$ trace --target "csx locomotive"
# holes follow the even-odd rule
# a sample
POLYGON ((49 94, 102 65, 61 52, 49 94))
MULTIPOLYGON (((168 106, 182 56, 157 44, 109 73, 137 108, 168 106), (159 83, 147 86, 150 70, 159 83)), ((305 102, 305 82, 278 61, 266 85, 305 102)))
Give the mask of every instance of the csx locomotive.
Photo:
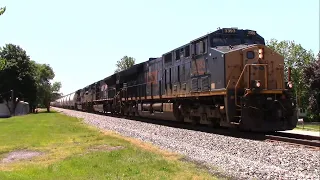
POLYGON ((292 90, 293 85, 288 74, 288 81, 285 81, 284 70, 284 57, 266 46, 264 38, 255 31, 235 28, 222 28, 201 37, 168 52, 157 58, 152 58, 94 83, 52 102, 52 106, 67 108, 89 112, 99 112, 166 120, 205 124, 212 126, 234 127, 251 131, 270 131, 289 130, 295 128, 297 123, 297 112, 292 90))

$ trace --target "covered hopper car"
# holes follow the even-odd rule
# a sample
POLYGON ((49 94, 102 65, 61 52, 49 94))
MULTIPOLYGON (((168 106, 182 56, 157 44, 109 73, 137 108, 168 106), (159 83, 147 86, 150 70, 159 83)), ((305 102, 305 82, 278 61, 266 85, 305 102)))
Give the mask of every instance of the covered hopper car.
POLYGON ((297 123, 297 112, 292 90, 293 85, 290 79, 290 73, 286 82, 284 74, 284 57, 266 46, 264 38, 255 31, 235 28, 222 28, 192 41, 184 45, 165 53, 160 57, 152 58, 87 86, 57 100, 51 103, 54 106, 92 112, 98 112, 147 117, 157 119, 206 124, 213 126, 236 127, 244 130, 259 131, 270 131, 289 130, 295 128, 297 123))

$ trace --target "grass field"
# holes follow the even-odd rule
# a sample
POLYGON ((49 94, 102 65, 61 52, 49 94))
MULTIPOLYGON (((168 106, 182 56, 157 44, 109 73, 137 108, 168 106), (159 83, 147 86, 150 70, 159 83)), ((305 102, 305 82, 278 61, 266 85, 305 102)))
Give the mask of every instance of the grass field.
POLYGON ((184 179, 217 179, 205 171, 188 162, 179 160, 179 156, 168 152, 162 151, 148 144, 129 138, 124 138, 112 132, 101 132, 82 123, 81 120, 54 112, 50 113, 41 113, 4 119, 0 119, 0 180, 13 179, 65 179, 69 180, 74 179, 184 179), (14 161, 6 159, 9 153, 14 151, 25 150, 42 153, 40 155, 29 159, 14 161))
POLYGON ((297 125, 296 129, 300 130, 313 131, 320 132, 320 125, 319 123, 315 124, 312 124, 308 123, 303 126, 304 125, 297 125))

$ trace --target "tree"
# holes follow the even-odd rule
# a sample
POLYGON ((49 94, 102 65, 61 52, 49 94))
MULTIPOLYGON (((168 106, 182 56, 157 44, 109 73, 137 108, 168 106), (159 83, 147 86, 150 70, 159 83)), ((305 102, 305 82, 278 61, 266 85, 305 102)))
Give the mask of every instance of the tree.
POLYGON ((56 82, 52 84, 50 82, 55 76, 53 69, 47 64, 38 64, 35 62, 33 62, 37 70, 36 70, 37 90, 37 103, 38 105, 46 107, 48 113, 50 110, 50 102, 57 96, 59 91, 61 87, 61 83, 60 82, 56 82))
POLYGON ((126 69, 127 69, 135 64, 135 59, 132 57, 125 56, 119 61, 117 61, 117 65, 116 63, 117 69, 116 68, 115 73, 122 71, 126 69))
POLYGON ((59 93, 59 91, 61 88, 62 87, 61 82, 55 82, 54 84, 53 82, 52 88, 52 92, 55 93, 59 93))
POLYGON ((5 10, 6 12, 6 7, 2 7, 4 8, 0 8, 0 17, 3 13, 4 15, 5 10))
POLYGON ((54 82, 52 86, 52 96, 51 101, 55 101, 55 100, 60 98, 61 96, 62 98, 62 93, 59 92, 61 88, 62 84, 61 86, 61 82, 54 82))
POLYGON ((0 72, 0 92, 8 92, 13 90, 13 96, 9 93, 8 93, 2 97, 7 103, 9 110, 12 115, 14 114, 17 103, 21 100, 27 101, 33 103, 36 99, 36 87, 35 72, 32 64, 29 57, 24 50, 20 47, 16 45, 11 44, 7 44, 2 48, 0 48, 0 59, 5 59, 6 63, 5 67, 0 72), (9 105, 9 101, 13 102, 12 103, 12 109, 9 105))
POLYGON ((308 110, 310 113, 310 118, 320 120, 320 50, 317 56, 317 60, 309 64, 304 70, 304 82, 309 90, 309 99, 308 110))
POLYGON ((34 112, 36 106, 40 104, 42 106, 46 107, 48 112, 50 109, 50 103, 53 97, 59 95, 59 91, 61 87, 61 83, 57 82, 52 84, 50 82, 55 76, 53 69, 47 64, 40 64, 35 62, 31 60, 24 50, 20 47, 16 45, 11 44, 7 44, 2 48, 0 48, 0 58, 5 60, 6 64, 3 69, 0 73, 0 92, 12 92, 13 89, 13 99, 12 97, 12 93, 7 93, 2 95, 1 99, 4 99, 7 103, 8 108, 12 115, 14 114, 17 103, 21 100, 28 101, 30 106, 30 110, 34 112), (9 103, 9 101, 13 102, 12 109, 9 103))
POLYGON ((310 51, 305 50, 300 44, 297 44, 293 41, 280 41, 280 42, 274 39, 271 39, 271 40, 267 42, 267 46, 274 50, 283 56, 284 56, 285 60, 285 77, 287 81, 288 69, 288 67, 291 67, 292 71, 291 70, 291 75, 294 86, 294 91, 297 97, 298 101, 298 105, 303 108, 306 108, 308 104, 308 92, 309 90, 307 86, 303 81, 303 72, 304 68, 314 61, 314 54, 310 51))
POLYGON ((0 72, 3 68, 4 70, 4 68, 6 64, 6 60, 1 58, 0 59, 0 72))
MULTIPOLYGON (((6 63, 5 59, 1 58, 0 59, 0 71, 3 69, 6 63)), ((3 13, 4 15, 5 10, 6 12, 6 7, 2 7, 4 8, 0 8, 0 17, 3 13)))

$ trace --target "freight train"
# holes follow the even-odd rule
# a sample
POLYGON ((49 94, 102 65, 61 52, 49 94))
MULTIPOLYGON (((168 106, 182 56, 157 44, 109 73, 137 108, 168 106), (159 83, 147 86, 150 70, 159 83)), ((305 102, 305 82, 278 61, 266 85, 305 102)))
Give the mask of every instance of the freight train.
POLYGON ((205 124, 213 127, 220 126, 258 132, 289 130, 295 128, 298 120, 296 104, 292 90, 293 84, 290 78, 290 68, 287 82, 284 72, 284 57, 265 45, 265 39, 254 30, 231 28, 220 28, 216 30, 168 52, 159 57, 149 59, 120 72, 111 75, 63 97, 51 103, 52 106, 73 109, 88 112, 98 112, 116 114, 127 116, 137 116, 155 119, 186 122, 194 124, 205 124))

